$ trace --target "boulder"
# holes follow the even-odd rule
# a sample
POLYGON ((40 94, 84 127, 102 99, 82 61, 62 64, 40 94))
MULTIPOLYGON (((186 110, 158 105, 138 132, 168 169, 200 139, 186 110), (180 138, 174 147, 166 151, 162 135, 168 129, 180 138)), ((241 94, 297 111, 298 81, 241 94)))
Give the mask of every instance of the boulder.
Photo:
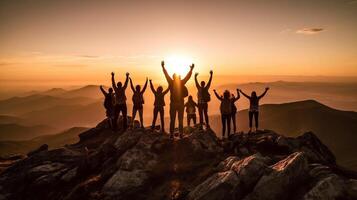
POLYGON ((46 144, 44 144, 42 145, 36 149, 31 151, 27 154, 28 157, 32 156, 40 152, 47 151, 48 151, 48 145, 46 144))
POLYGON ((289 195, 291 191, 295 190, 295 187, 299 185, 302 181, 302 180, 306 175, 308 168, 307 160, 302 152, 297 152, 290 155, 286 158, 282 160, 270 167, 271 171, 267 174, 263 175, 255 186, 253 191, 248 195, 246 196, 245 200, 260 199, 288 199, 289 195))
POLYGON ((321 180, 309 191, 304 195, 303 199, 306 200, 326 200, 343 199, 343 197, 346 197, 345 190, 345 186, 344 182, 341 178, 334 174, 333 174, 321 180))

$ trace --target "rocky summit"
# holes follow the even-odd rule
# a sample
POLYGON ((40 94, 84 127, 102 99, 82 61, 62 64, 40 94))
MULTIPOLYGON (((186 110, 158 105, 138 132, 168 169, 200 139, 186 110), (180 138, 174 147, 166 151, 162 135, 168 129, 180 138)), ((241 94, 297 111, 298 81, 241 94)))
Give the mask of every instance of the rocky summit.
POLYGON ((344 169, 337 165, 333 153, 312 133, 306 133, 296 138, 284 137, 272 131, 266 130, 248 134, 234 134, 227 140, 221 141, 212 130, 201 130, 197 128, 185 128, 185 138, 170 140, 168 134, 161 133, 155 130, 136 128, 125 131, 113 132, 106 126, 107 122, 103 121, 95 127, 79 135, 80 139, 78 143, 50 150, 44 145, 25 156, 18 156, 2 169, 0 176, 0 200, 24 199, 35 200, 47 199, 56 200, 87 199, 92 200, 103 199, 107 200, 116 199, 137 199, 160 200, 166 199, 215 200, 221 199, 228 200, 281 199, 357 199, 357 177, 355 172, 344 169))

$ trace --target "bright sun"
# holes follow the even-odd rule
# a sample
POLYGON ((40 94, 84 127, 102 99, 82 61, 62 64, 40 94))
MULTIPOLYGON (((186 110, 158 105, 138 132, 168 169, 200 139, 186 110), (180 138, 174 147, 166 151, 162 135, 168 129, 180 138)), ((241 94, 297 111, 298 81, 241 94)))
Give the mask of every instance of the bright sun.
POLYGON ((171 55, 167 57, 166 57, 164 61, 165 61, 165 66, 168 71, 169 74, 171 75, 175 73, 179 75, 181 75, 182 79, 188 72, 190 67, 189 67, 192 63, 193 62, 191 58, 186 56, 180 55, 171 55))

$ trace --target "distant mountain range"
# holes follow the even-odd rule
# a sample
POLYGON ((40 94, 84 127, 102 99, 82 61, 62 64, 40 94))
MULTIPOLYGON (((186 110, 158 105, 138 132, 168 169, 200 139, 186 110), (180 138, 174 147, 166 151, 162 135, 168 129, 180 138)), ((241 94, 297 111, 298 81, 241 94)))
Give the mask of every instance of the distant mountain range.
MULTIPOLYGON (((303 101, 280 104, 270 104, 262 105, 260 109, 260 128, 265 129, 274 130, 283 135, 288 136, 295 137, 305 132, 310 131, 314 132, 335 154, 337 156, 337 160, 343 165, 352 168, 357 169, 357 159, 356 157, 357 147, 356 143, 357 139, 357 112, 343 111, 337 110, 326 106, 314 100, 303 101)), ((248 110, 243 110, 238 112, 237 119, 238 130, 242 130, 246 131, 249 129, 248 122, 248 110)), ((221 133, 221 123, 220 116, 216 115, 210 117, 212 127, 217 133, 221 133)))
POLYGON ((15 124, 0 124, 0 141, 3 140, 24 140, 33 138, 38 136, 50 134, 55 133, 56 129, 53 128, 49 126, 45 125, 26 126, 15 124))
POLYGON ((87 130, 89 128, 81 127, 74 127, 56 134, 55 134, 36 137, 32 139, 17 141, 0 141, 0 156, 2 156, 14 154, 25 154, 43 144, 48 144, 50 149, 51 148, 57 148, 67 144, 72 144, 78 141, 79 139, 78 134, 83 132, 87 130))

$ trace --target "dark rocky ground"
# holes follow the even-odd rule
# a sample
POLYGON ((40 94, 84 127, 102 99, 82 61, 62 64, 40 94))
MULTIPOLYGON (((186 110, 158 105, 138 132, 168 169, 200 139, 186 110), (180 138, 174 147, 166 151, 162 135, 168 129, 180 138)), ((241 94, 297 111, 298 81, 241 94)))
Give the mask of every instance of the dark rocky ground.
POLYGON ((279 135, 272 131, 267 130, 252 134, 234 134, 229 140, 221 142, 212 130, 200 130, 196 128, 185 128, 186 136, 182 139, 170 140, 167 134, 147 129, 134 129, 114 133, 106 127, 106 122, 102 121, 98 126, 80 134, 80 139, 78 143, 47 151, 46 145, 30 153, 26 156, 15 156, 1 160, 0 185, 0 200, 11 199, 29 199, 34 200, 49 199, 53 200, 62 199, 87 199, 92 200, 103 199, 107 200, 116 199, 146 199, 150 200, 173 199, 200 199, 205 200, 222 199, 226 200, 277 199, 357 199, 357 176, 355 172, 346 170, 337 165, 333 153, 312 133, 306 133, 296 138, 290 138, 279 135))

